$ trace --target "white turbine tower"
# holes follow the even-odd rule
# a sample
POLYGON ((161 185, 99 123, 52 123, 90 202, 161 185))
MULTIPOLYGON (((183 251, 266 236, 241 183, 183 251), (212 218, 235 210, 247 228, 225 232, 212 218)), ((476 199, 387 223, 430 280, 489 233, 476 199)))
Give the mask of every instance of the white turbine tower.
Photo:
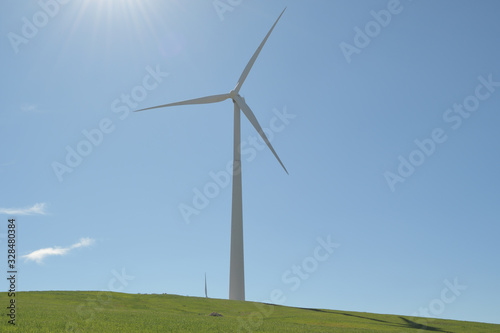
POLYGON ((278 156, 261 127, 254 114, 243 98, 240 96, 239 92, 244 82, 263 47, 271 33, 286 9, 285 8, 259 46, 246 66, 237 83, 236 87, 228 93, 204 97, 142 109, 136 111, 141 111, 158 108, 182 105, 216 103, 231 98, 234 104, 234 144, 232 202, 231 225, 230 275, 229 299, 238 300, 245 300, 244 269, 243 232, 242 200, 241 165, 240 142, 240 109, 260 135, 288 175, 288 172, 278 156))

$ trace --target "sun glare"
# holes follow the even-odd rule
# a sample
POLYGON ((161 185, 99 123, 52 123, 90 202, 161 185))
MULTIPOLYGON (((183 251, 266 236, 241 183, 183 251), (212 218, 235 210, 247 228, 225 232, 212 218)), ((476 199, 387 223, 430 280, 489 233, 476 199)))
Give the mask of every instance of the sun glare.
MULTIPOLYGON (((137 43, 142 43, 149 38, 155 38, 160 41, 166 36, 171 29, 168 25, 172 20, 167 16, 176 11, 171 8, 181 4, 176 0, 165 1, 157 0, 83 0, 82 2, 74 2, 72 19, 68 17, 70 29, 70 38, 78 32, 86 31, 93 41, 94 47, 100 45, 99 49, 107 52, 117 39, 129 38, 137 43)), ((139 50, 143 46, 138 44, 139 50)))

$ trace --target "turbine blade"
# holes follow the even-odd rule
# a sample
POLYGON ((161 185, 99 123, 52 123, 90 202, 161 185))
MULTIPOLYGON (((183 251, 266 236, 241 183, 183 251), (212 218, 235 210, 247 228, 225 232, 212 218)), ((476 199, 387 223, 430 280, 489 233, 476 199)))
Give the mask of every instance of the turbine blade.
POLYGON ((214 95, 188 100, 178 102, 167 104, 151 107, 138 110, 134 111, 137 112, 152 109, 166 107, 176 106, 180 105, 201 104, 206 104, 220 102, 230 98, 230 94, 222 94, 218 95, 214 95))
POLYGON ((250 71, 258 56, 263 47, 271 33, 286 9, 286 6, 285 8, 280 15, 273 25, 268 33, 246 66, 240 77, 236 86, 234 90, 235 90, 237 94, 240 90, 243 84, 250 71))
POLYGON ((257 131, 265 142, 274 155, 285 171, 288 174, 287 170, 275 151, 273 147, 269 141, 265 133, 261 127, 253 112, 252 111, 240 95, 235 95, 234 100, 257 131))

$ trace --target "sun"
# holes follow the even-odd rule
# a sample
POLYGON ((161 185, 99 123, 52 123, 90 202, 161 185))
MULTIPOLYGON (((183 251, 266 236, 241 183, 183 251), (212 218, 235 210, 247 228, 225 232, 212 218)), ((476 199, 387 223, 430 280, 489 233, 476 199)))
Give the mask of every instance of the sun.
POLYGON ((120 56, 125 52, 137 59, 149 58, 154 53, 166 58, 174 57, 181 53, 184 48, 185 43, 182 33, 177 32, 178 25, 183 22, 183 17, 188 14, 188 5, 180 0, 83 0, 69 3, 59 10, 60 14, 62 28, 53 38, 62 39, 59 59, 63 59, 66 52, 70 53, 76 48, 85 61, 79 65, 91 67, 95 64, 111 63, 116 64, 124 59, 120 56))
POLYGON ((84 34, 93 41, 90 42, 91 48, 105 52, 110 50, 118 39, 127 39, 134 40, 139 49, 143 45, 137 45, 142 43, 149 38, 155 38, 164 34, 165 31, 169 31, 171 27, 168 26, 168 14, 175 12, 170 10, 177 2, 177 0, 164 1, 158 0, 83 0, 79 2, 72 2, 70 6, 67 6, 67 15, 65 15, 66 24, 69 28, 69 40, 74 36, 84 34))
POLYGON ((97 6, 99 11, 110 13, 118 11, 135 12, 143 11, 144 7, 148 5, 151 1, 145 0, 147 1, 131 0, 85 0, 88 2, 95 2, 97 6))

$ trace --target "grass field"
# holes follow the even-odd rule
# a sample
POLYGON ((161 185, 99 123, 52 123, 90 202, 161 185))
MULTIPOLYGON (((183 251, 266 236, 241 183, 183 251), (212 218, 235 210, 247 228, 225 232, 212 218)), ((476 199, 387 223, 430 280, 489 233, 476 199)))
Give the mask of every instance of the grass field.
POLYGON ((500 332, 500 325, 436 319, 431 319, 353 312, 313 309, 305 309, 271 305, 259 303, 190 297, 162 294, 145 295, 104 292, 55 291, 27 292, 16 293, 16 327, 8 324, 7 307, 10 300, 5 291, 0 298, 0 305, 3 309, 0 332, 173 332, 364 332, 412 332, 417 333, 438 332, 471 333, 500 332), (215 311, 223 316, 210 316, 215 311))

